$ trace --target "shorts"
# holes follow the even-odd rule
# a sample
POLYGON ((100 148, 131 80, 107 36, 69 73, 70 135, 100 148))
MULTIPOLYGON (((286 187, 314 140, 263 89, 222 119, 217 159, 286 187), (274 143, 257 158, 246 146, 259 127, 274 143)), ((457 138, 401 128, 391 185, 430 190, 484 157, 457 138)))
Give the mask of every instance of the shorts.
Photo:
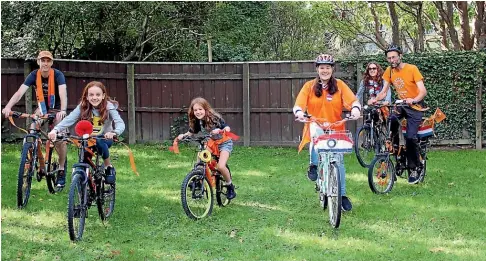
POLYGON ((233 142, 230 138, 230 140, 228 140, 218 145, 218 148, 220 152, 223 151, 228 151, 231 155, 231 153, 233 149, 233 142))

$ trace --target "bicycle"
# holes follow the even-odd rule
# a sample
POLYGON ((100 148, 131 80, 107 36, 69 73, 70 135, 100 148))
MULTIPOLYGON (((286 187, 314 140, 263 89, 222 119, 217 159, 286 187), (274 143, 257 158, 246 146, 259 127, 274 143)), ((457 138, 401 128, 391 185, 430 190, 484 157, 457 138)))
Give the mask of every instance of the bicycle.
POLYGON ((386 118, 383 110, 387 108, 386 104, 379 102, 372 106, 368 105, 363 106, 363 115, 365 119, 364 124, 358 130, 355 137, 355 153, 358 161, 362 167, 369 168, 370 165, 376 154, 383 153, 385 150, 385 140, 387 136, 386 129, 386 118))
MULTIPOLYGON (((398 133, 400 142, 398 146, 393 144, 393 138, 391 132, 391 120, 388 120, 387 129, 389 134, 385 142, 386 149, 384 153, 377 154, 369 167, 368 174, 368 181, 371 191, 378 194, 382 194, 390 192, 394 185, 397 176, 402 177, 405 170, 407 170, 407 174, 410 175, 412 171, 408 168, 408 164, 406 154, 406 148, 403 135, 406 131, 406 120, 401 120, 401 128, 398 133), (393 163, 392 158, 395 162, 395 164, 393 163)), ((444 119, 437 120, 436 114, 441 110, 437 109, 435 114, 430 117, 423 117, 422 122, 419 127, 418 135, 419 163, 419 183, 424 182, 426 174, 428 145, 429 147, 430 144, 429 138, 433 135, 434 122, 439 122, 444 119)), ((410 106, 402 100, 397 100, 394 105, 388 105, 388 107, 406 107, 410 106)))
MULTIPOLYGON (((62 191, 63 187, 56 187, 56 175, 59 171, 58 166, 57 157, 53 155, 53 151, 54 144, 47 138, 47 134, 40 129, 47 122, 49 126, 49 130, 53 128, 53 123, 56 116, 56 113, 46 114, 41 116, 34 114, 29 114, 15 111, 11 111, 8 118, 12 125, 17 128, 26 133, 23 140, 18 176, 17 191, 17 207, 20 209, 25 208, 29 200, 33 177, 35 172, 36 179, 39 183, 45 176, 48 190, 52 194, 62 191), (18 126, 14 123, 13 118, 31 118, 34 128, 29 128, 28 131, 18 126), (42 137, 47 139, 45 147, 46 151, 45 158, 42 151, 43 143, 42 137)), ((66 156, 65 169, 67 165, 67 158, 66 156)))
POLYGON ((88 210, 92 205, 94 201, 97 206, 99 216, 102 222, 108 219, 113 213, 115 205, 116 193, 116 184, 105 184, 104 164, 100 162, 100 157, 95 148, 96 140, 101 138, 90 136, 92 132, 92 125, 89 121, 81 121, 76 124, 89 124, 91 128, 84 133, 75 133, 79 136, 58 136, 58 138, 73 144, 78 148, 78 162, 73 165, 72 179, 68 195, 68 207, 67 211, 68 231, 71 241, 78 241, 82 238, 85 224, 85 220, 88 214, 88 210), (95 161, 91 160, 95 155, 95 161))
POLYGON ((340 226, 342 206, 342 196, 339 165, 342 159, 342 154, 353 152, 353 143, 352 134, 349 130, 341 131, 332 130, 333 127, 339 126, 352 119, 348 117, 340 121, 329 123, 326 119, 316 118, 305 113, 306 120, 301 122, 310 123, 310 129, 311 141, 314 145, 314 149, 317 150, 319 156, 318 163, 318 177, 316 181, 316 190, 319 194, 320 206, 325 210, 329 203, 329 222, 335 229, 340 226))
MULTIPOLYGON (((198 220, 211 215, 214 204, 214 190, 216 198, 218 206, 225 207, 232 201, 226 197, 228 189, 223 176, 217 169, 217 164, 219 157, 211 152, 207 149, 207 142, 211 137, 210 133, 196 137, 186 137, 180 142, 194 142, 198 143, 198 149, 196 150, 197 160, 193 168, 185 177, 181 186, 181 200, 184 212, 190 219, 198 220)), ((178 153, 178 140, 176 138, 171 149, 174 153, 178 153)), ((229 169, 231 177, 231 171, 228 165, 225 166, 229 169)))

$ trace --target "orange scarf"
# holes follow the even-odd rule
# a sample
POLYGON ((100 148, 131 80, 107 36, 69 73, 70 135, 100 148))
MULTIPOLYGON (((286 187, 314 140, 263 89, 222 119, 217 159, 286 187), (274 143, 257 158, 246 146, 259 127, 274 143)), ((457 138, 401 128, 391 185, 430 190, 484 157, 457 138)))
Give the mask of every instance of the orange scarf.
MULTIPOLYGON (((48 111, 45 102, 44 93, 43 95, 42 80, 41 72, 40 68, 37 72, 36 77, 36 93, 38 104, 41 114, 42 115, 47 114, 48 111)), ((48 104, 49 108, 54 108, 55 104, 55 89, 54 74, 54 70, 50 68, 48 78, 48 104)))

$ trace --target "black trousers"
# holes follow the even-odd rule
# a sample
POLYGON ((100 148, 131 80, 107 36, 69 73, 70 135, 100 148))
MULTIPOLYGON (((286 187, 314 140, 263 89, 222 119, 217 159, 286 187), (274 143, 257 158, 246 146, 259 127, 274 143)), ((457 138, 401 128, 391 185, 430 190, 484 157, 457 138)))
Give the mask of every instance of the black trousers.
POLYGON ((394 111, 392 111, 391 118, 391 130, 394 144, 398 146, 399 140, 398 131, 401 131, 400 126, 399 120, 405 117, 407 121, 407 125, 406 138, 406 155, 409 169, 414 169, 419 166, 419 155, 418 138, 417 133, 423 117, 424 113, 407 107, 399 107, 394 111))

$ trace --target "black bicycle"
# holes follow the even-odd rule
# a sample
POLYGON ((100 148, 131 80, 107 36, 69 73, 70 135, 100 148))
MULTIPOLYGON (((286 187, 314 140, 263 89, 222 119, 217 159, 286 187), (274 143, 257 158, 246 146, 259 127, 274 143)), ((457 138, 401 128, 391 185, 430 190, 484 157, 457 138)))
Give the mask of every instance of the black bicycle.
MULTIPOLYGON (((27 205, 30 195, 33 177, 35 172, 36 179, 39 183, 45 176, 48 190, 51 194, 62 191, 62 187, 56 187, 56 177, 59 170, 59 166, 57 157, 57 153, 53 155, 54 147, 54 143, 47 139, 47 134, 41 130, 42 126, 47 122, 50 130, 52 129, 54 120, 56 116, 56 113, 46 114, 42 116, 13 111, 10 114, 9 119, 12 125, 26 133, 23 139, 23 146, 21 154, 20 163, 18 174, 17 193, 17 206, 20 210, 27 205), (29 128, 28 131, 16 126, 12 118, 28 118, 32 120, 33 128, 29 128), (43 144, 45 139, 45 154, 43 152, 43 144)), ((65 169, 67 165, 67 158, 66 156, 65 169)))
POLYGON ((368 168, 375 157, 375 155, 385 152, 385 141, 388 135, 386 125, 386 115, 384 115, 383 110, 387 110, 386 104, 379 102, 374 105, 365 105, 363 108, 363 113, 364 123, 358 130, 355 136, 355 145, 354 149, 358 161, 362 167, 368 168))
POLYGON ((69 141, 78 147, 78 161, 73 167, 72 179, 68 197, 68 207, 67 212, 68 230, 71 241, 81 240, 83 233, 85 224, 85 220, 88 214, 88 210, 95 201, 97 207, 99 216, 102 221, 107 220, 113 213, 115 205, 116 184, 105 184, 104 164, 100 162, 100 157, 97 152, 95 147, 97 137, 92 137, 86 134, 80 137, 76 136, 58 137, 69 141), (94 161, 91 159, 95 157, 94 161))
MULTIPOLYGON (((386 151, 377 155, 371 163, 368 172, 368 181, 370 189, 375 193, 380 194, 387 193, 391 191, 397 176, 402 177, 405 170, 407 171, 407 176, 411 174, 411 170, 409 169, 406 154, 406 148, 403 136, 400 138, 401 142, 397 145, 393 143, 393 138, 391 132, 391 120, 388 120, 387 129, 389 134, 385 142, 386 151)), ((418 144, 419 152, 419 182, 423 182, 426 175, 427 154, 430 143, 429 139, 432 134, 432 128, 430 131, 430 135, 418 135, 419 140, 418 144)), ((395 105, 387 105, 390 107, 408 107, 408 105, 401 100, 397 100, 395 105)), ((396 135, 403 135, 404 126, 406 126, 406 120, 401 122, 401 127, 396 135)), ((430 119, 423 118, 421 125, 421 127, 425 126, 430 119)))

